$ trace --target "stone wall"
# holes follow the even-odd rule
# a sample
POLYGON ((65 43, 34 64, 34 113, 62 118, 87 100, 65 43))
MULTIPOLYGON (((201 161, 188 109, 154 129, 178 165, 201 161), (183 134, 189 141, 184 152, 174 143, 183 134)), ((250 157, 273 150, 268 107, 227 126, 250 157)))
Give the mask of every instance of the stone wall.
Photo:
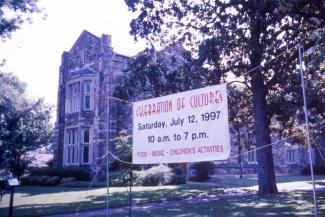
MULTIPOLYGON (((107 102, 114 89, 117 84, 116 79, 123 76, 123 70, 127 61, 127 57, 114 52, 111 46, 111 37, 108 35, 104 35, 100 38, 86 31, 84 31, 69 51, 63 53, 61 62, 59 84, 58 91, 57 118, 54 137, 55 162, 56 166, 63 166, 65 134, 65 130, 70 127, 78 127, 79 139, 81 140, 81 132, 85 127, 91 129, 91 161, 89 166, 95 170, 99 167, 101 157, 106 153, 107 147, 107 138, 114 139, 120 130, 126 128, 129 123, 121 118, 125 116, 124 111, 118 103, 114 101, 108 106, 107 102), (80 80, 80 108, 77 112, 66 113, 66 93, 67 85, 80 80), (92 95, 91 93, 92 106, 90 110, 83 110, 84 101, 82 96, 83 90, 82 82, 89 79, 92 83, 92 95), (108 136, 107 125, 111 126, 108 136), (110 119, 110 123, 108 125, 108 119, 110 119)), ((81 142, 79 141, 79 166, 85 166, 80 162, 82 157, 81 148, 81 142)))

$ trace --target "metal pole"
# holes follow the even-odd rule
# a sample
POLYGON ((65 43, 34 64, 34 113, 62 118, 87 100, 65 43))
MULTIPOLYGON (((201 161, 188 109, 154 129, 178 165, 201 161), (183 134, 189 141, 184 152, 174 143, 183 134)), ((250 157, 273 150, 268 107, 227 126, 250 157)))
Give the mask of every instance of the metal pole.
POLYGON ((299 55, 300 68, 301 76, 301 82, 303 97, 304 106, 305 120, 306 128, 306 132, 308 147, 309 155, 310 167, 313 190, 313 194, 314 206, 315 217, 319 216, 318 215, 317 203, 315 185, 314 175, 313 166, 311 150, 311 147, 309 131, 309 125, 307 109, 307 105, 305 89, 304 80, 304 72, 302 62, 302 57, 301 46, 300 44, 298 45, 299 55))
POLYGON ((132 193, 133 177, 133 171, 132 166, 131 164, 130 171, 130 179, 129 194, 129 217, 131 217, 132 213, 132 193))
POLYGON ((10 201, 9 210, 8 217, 12 217, 13 215, 13 206, 14 192, 14 187, 10 187, 10 201))
POLYGON ((106 204, 107 206, 107 217, 110 215, 109 210, 109 178, 110 180, 109 171, 109 156, 110 156, 108 152, 110 148, 109 149, 110 132, 110 107, 109 109, 110 103, 110 93, 111 77, 109 77, 109 82, 107 90, 108 90, 107 105, 107 157, 106 155, 107 163, 107 184, 106 182, 107 186, 106 204))

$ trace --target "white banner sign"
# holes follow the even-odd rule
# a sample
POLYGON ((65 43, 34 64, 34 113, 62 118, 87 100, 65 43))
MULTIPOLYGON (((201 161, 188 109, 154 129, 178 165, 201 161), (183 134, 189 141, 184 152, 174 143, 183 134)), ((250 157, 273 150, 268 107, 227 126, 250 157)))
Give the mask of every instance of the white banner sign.
POLYGON ((157 98, 136 102, 133 105, 133 163, 138 164, 172 163, 183 162, 193 162, 219 160, 224 160, 228 158, 230 153, 230 144, 228 120, 228 111, 226 85, 222 84, 189 91, 157 98))

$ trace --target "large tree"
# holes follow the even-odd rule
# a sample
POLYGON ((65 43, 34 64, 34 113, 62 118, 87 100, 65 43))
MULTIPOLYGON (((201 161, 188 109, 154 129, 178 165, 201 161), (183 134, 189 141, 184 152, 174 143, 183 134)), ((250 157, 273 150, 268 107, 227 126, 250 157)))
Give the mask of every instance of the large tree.
POLYGON ((232 85, 228 85, 228 104, 232 106, 229 107, 229 114, 230 132, 234 139, 234 145, 237 149, 238 156, 237 160, 240 167, 240 178, 244 177, 243 176, 243 170, 242 166, 243 162, 243 151, 245 147, 247 151, 250 150, 254 144, 254 122, 252 112, 252 106, 251 101, 252 97, 251 93, 247 87, 243 85, 237 85, 239 86, 232 85))
POLYGON ((37 5, 38 0, 1 0, 0 3, 0 38, 5 38, 10 37, 10 34, 19 28, 23 23, 27 21, 30 22, 31 20, 30 15, 33 13, 37 13, 41 12, 41 10, 37 5))
POLYGON ((319 28, 325 26, 324 17, 325 5, 324 0, 307 1, 303 0, 292 1, 288 6, 281 1, 267 0, 200 0, 182 0, 178 1, 168 0, 125 0, 131 11, 136 12, 137 16, 131 23, 131 32, 136 39, 140 37, 145 38, 151 43, 159 43, 166 45, 176 40, 184 43, 195 51, 200 44, 208 46, 210 51, 213 51, 213 59, 210 58, 210 54, 203 56, 204 64, 214 68, 213 74, 219 78, 221 74, 230 73, 246 81, 252 91, 253 99, 253 110, 255 126, 255 135, 257 147, 266 147, 257 151, 259 194, 269 194, 277 192, 273 162, 272 147, 267 145, 271 143, 270 130, 270 124, 272 116, 270 109, 269 93, 292 81, 290 74, 296 67, 296 49, 291 49, 301 42, 305 47, 310 47, 315 43, 319 28), (289 47, 291 52, 286 52, 289 47))
POLYGON ((25 154, 49 143, 51 138, 52 126, 50 121, 51 113, 50 107, 45 104, 42 99, 35 100, 27 98, 25 91, 25 84, 19 81, 13 74, 3 73, 0 72, 0 169, 9 170, 14 176, 22 176, 28 164, 28 161, 26 161, 25 154))
POLYGON ((144 50, 134 57, 129 59, 126 70, 127 76, 117 88, 115 95, 119 98, 131 100, 136 100, 146 98, 157 97, 201 87, 205 84, 206 79, 202 77, 202 73, 206 70, 199 66, 191 56, 189 52, 185 50, 182 46, 176 45, 156 52, 153 48, 144 50))

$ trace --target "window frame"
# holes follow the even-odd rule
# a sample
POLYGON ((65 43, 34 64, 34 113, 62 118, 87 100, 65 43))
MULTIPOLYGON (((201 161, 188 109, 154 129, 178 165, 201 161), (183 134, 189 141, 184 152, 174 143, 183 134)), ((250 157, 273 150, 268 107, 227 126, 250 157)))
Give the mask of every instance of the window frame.
POLYGON ((288 164, 296 164, 298 161, 298 153, 297 149, 287 149, 286 152, 287 150, 286 155, 286 160, 288 164))
POLYGON ((80 110, 80 97, 81 93, 80 88, 80 81, 74 81, 76 82, 68 83, 66 85, 66 107, 65 111, 66 113, 70 113, 79 112, 80 110))
POLYGON ((82 164, 90 164, 91 152, 91 128, 84 128, 82 131, 83 138, 82 139, 82 164), (87 147, 88 151, 87 161, 85 161, 85 150, 87 147), (88 134, 87 136, 86 138, 86 134, 88 134), (88 138, 88 140, 85 139, 88 138))
POLYGON ((92 110, 92 81, 90 80, 84 80, 83 83, 83 109, 86 110, 92 110), (88 102, 87 104, 85 103, 88 102), (89 100, 86 100, 87 99, 89 100))
POLYGON ((250 164, 257 164, 257 155, 256 146, 252 146, 248 148, 247 157, 247 162, 250 164))
POLYGON ((64 143, 65 149, 64 160, 64 165, 79 165, 79 145, 80 141, 79 134, 79 129, 78 127, 75 127, 71 128, 66 128, 65 131, 65 136, 64 143))

